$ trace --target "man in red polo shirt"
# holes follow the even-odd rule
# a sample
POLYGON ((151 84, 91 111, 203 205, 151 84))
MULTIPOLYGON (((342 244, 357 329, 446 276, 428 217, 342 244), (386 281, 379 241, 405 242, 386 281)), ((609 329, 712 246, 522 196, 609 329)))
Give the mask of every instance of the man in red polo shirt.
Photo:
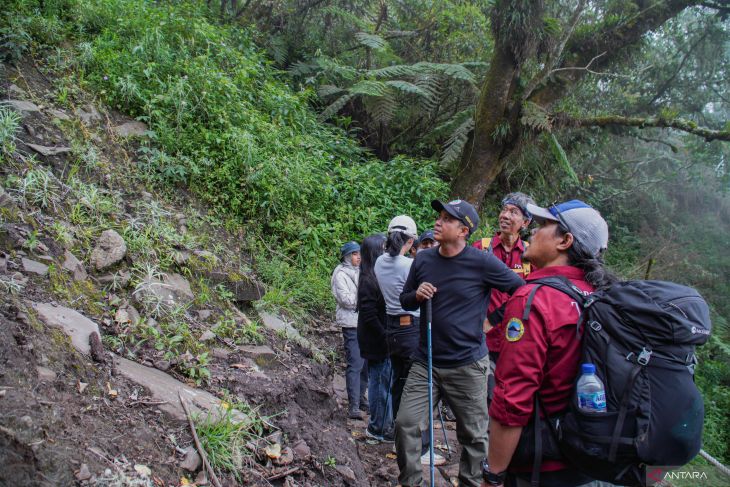
MULTIPOLYGON (((504 339, 496 370, 496 385, 490 409, 490 430, 488 459, 484 466, 484 485, 505 485, 530 486, 532 464, 514 466, 512 459, 524 428, 534 415, 535 394, 539 394, 548 416, 554 416, 566 410, 573 397, 573 385, 578 374, 581 342, 575 331, 579 316, 579 305, 566 294, 547 286, 541 286, 534 295, 527 321, 523 322, 525 309, 536 279, 555 276, 565 277, 586 294, 615 280, 604 268, 602 258, 608 242, 608 225, 597 211, 581 201, 573 200, 544 209, 528 203, 527 208, 540 226, 534 230, 524 257, 539 269, 529 273, 526 285, 517 290, 507 303, 503 321, 504 339)), ((539 484, 544 487, 571 487, 589 484, 593 480, 559 460, 543 459, 539 484)))
MULTIPOLYGON (((503 262, 519 276, 524 279, 530 274, 531 264, 523 261, 523 255, 528 244, 521 239, 521 234, 529 225, 533 218, 527 209, 527 205, 536 203, 531 197, 521 192, 514 192, 509 194, 503 199, 498 221, 499 229, 492 238, 486 238, 476 241, 473 246, 491 253, 503 262)), ((490 375, 488 381, 488 401, 491 402, 494 386, 494 372, 499 353, 502 347, 504 332, 500 325, 501 317, 498 310, 507 302, 510 295, 492 288, 484 328, 491 366, 490 375)))

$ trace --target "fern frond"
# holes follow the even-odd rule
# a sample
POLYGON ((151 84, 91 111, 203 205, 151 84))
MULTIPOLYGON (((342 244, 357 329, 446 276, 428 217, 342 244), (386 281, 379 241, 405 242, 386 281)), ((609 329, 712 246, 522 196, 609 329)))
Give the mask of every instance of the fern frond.
POLYGON ((570 179, 577 184, 579 183, 578 177, 568 160, 564 150, 558 141, 554 134, 550 133, 546 136, 552 153, 559 165, 563 168, 570 179))
POLYGON ((384 82, 373 80, 362 80, 349 88, 349 92, 354 95, 364 95, 376 97, 384 96, 388 90, 388 86, 384 82))
POLYGON ((367 47, 377 50, 382 50, 387 45, 387 41, 385 39, 378 35, 365 32, 356 32, 355 37, 359 43, 367 47))
POLYGON ((419 104, 423 110, 430 113, 436 110, 443 96, 445 83, 444 82, 445 78, 441 75, 433 74, 422 74, 415 77, 414 84, 427 93, 427 96, 419 98, 419 104))
POLYGON ((390 80, 385 82, 385 84, 394 88, 400 91, 411 94, 415 94, 422 97, 428 97, 429 93, 421 88, 415 84, 406 81, 400 80, 390 80))
POLYGON ((396 65, 368 71, 368 75, 378 78, 396 78, 413 77, 419 74, 442 74, 450 78, 459 80, 474 84, 476 80, 474 74, 462 64, 452 64, 436 63, 420 62, 410 65, 396 65))
POLYGON ((532 102, 528 101, 522 105, 522 115, 520 121, 523 125, 533 130, 540 132, 550 132, 552 129, 552 125, 547 111, 540 106, 532 102))
POLYGON ((457 160, 461 155, 468 140, 470 134, 474 127, 474 118, 469 116, 462 124, 457 127, 444 144, 444 148, 441 157, 440 162, 444 165, 448 166, 457 160))
POLYGON ((288 72, 291 76, 300 76, 305 77, 310 76, 316 73, 320 70, 318 63, 312 62, 297 61, 289 67, 288 72))
POLYGON ((317 93, 320 98, 328 98, 334 95, 343 93, 347 90, 334 85, 326 84, 321 86, 317 89, 317 93))
POLYGON ((475 108, 476 106, 472 105, 455 114, 451 118, 435 127, 432 131, 433 134, 447 133, 451 135, 458 131, 458 127, 463 124, 466 120, 471 119, 473 120, 475 108))
POLYGON ((393 118, 398 108, 398 104, 392 91, 390 93, 380 97, 375 98, 371 97, 366 97, 365 104, 366 108, 369 114, 376 123, 381 123, 388 124, 393 118))
POLYGON ((360 16, 354 14, 342 8, 335 6, 326 6, 321 9, 321 12, 343 20, 347 24, 355 25, 359 30, 368 31, 373 29, 371 23, 367 21, 360 16))
POLYGON ((326 120, 330 118, 339 112, 354 96, 354 95, 348 93, 342 96, 337 99, 323 110, 319 116, 320 120, 326 120))

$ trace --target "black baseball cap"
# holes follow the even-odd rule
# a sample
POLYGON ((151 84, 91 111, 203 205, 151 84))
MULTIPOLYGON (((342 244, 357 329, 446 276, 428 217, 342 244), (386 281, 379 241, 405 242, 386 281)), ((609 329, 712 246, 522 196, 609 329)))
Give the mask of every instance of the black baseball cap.
POLYGON ((457 199, 447 202, 449 203, 444 203, 439 200, 434 200, 430 203, 433 209, 438 212, 445 211, 455 218, 462 222, 469 230, 469 237, 476 230, 480 222, 479 217, 474 207, 469 203, 463 200, 457 199))
POLYGON ((433 230, 425 230, 420 236, 418 240, 418 244, 420 244, 427 240, 435 241, 433 230))

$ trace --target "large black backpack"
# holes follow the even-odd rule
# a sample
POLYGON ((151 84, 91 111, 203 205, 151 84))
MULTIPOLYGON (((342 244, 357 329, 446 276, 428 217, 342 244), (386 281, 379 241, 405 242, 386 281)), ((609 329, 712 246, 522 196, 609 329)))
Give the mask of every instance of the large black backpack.
MULTIPOLYGON (((530 282, 539 284, 529 295, 523 318, 528 319, 531 302, 540 286, 549 286, 570 295, 583 309, 576 333, 583 332, 581 363, 593 363, 606 391, 607 413, 586 413, 578 408, 575 393, 565 414, 546 422, 565 460, 594 479, 630 486, 646 484, 646 466, 681 466, 689 462, 700 451, 704 416, 703 399, 694 382, 695 347, 708 341, 711 329, 709 307, 695 289, 673 283, 658 281, 630 281, 617 283, 586 296, 566 278, 544 278, 530 282)), ((542 451, 538 444, 540 435, 535 435, 536 451, 542 451)))

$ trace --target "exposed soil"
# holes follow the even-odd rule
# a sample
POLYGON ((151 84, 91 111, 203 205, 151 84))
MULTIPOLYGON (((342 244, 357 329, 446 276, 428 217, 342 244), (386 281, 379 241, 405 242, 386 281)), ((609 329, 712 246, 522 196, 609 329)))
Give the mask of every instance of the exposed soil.
MULTIPOLYGON (((113 318, 121 303, 132 302, 131 289, 106 289, 86 264, 91 274, 84 287, 67 291, 46 276, 24 272, 25 286, 19 294, 0 289, 0 466, 0 486, 133 485, 175 486, 192 484, 197 474, 180 468, 184 449, 193 444, 188 424, 168 417, 141 387, 115 373, 110 359, 98 363, 76 351, 61 331, 47 327, 37 319, 29 306, 31 302, 54 302, 78 310, 99 324, 102 339, 122 336, 127 330, 113 318)), ((269 330, 263 330, 264 341, 274 352, 274 360, 255 361, 228 340, 217 338, 208 368, 212 378, 201 386, 216 396, 246 401, 271 418, 271 431, 283 447, 305 443, 311 452, 279 467, 260 455, 242 474, 243 485, 396 485, 397 470, 391 444, 369 445, 364 440, 365 421, 346 421, 341 360, 325 364, 313 360, 313 351, 269 330)), ((81 175, 88 182, 120 192, 125 206, 118 218, 132 217, 133 202, 150 197, 149 188, 128 181, 140 143, 117 138, 110 127, 129 121, 128 117, 97 105, 101 119, 88 125, 74 118, 73 107, 63 107, 72 119, 64 125, 55 124, 47 108, 54 108, 53 75, 42 73, 33 61, 25 61, 16 67, 6 66, 0 72, 0 98, 20 98, 8 90, 11 84, 18 85, 41 110, 25 113, 14 159, 22 168, 33 151, 26 145, 69 146, 69 131, 78 131, 84 139, 92 142, 107 163, 106 170, 97 170, 81 175)), ((21 270, 20 259, 25 256, 59 266, 66 247, 54 239, 48 227, 63 222, 64 215, 51 209, 41 211, 21 205, 19 212, 4 212, 0 234, 0 261, 5 253, 8 274, 21 270), (43 251, 22 247, 31 233, 45 246, 43 251)), ((339 357, 344 357, 340 332, 319 316, 315 325, 302 332, 320 350, 337 350, 339 357)), ((158 366, 163 352, 147 341, 114 350, 145 365, 158 366)), ((159 195, 160 204, 172 215, 192 208, 206 215, 206 206, 182 190, 173 198, 159 195)), ((211 229, 229 259, 252 263, 241 247, 241 237, 220 229, 211 229)), ((72 166, 72 155, 33 156, 64 182, 72 166)), ((184 315, 193 333, 201 333, 211 328, 211 321, 197 317, 201 307, 191 306, 184 315)), ((438 485, 454 475, 459 460, 456 451, 448 465, 441 468, 438 485)), ((214 319, 226 313, 225 307, 214 304, 205 306, 214 319)), ((239 485, 230 473, 218 472, 224 485, 239 485)), ((173 363, 167 372, 182 381, 190 382, 173 363)), ((95 100, 80 98, 70 102, 79 107, 93 105, 95 100)), ((14 174, 15 167, 2 167, 0 173, 5 178, 14 174)), ((77 257, 86 262, 91 249, 82 249, 77 257)), ((241 309, 254 319, 256 310, 246 305, 241 309)), ((448 424, 450 445, 455 446, 453 426, 448 424)), ((129 267, 132 258, 127 256, 120 266, 129 267)))

